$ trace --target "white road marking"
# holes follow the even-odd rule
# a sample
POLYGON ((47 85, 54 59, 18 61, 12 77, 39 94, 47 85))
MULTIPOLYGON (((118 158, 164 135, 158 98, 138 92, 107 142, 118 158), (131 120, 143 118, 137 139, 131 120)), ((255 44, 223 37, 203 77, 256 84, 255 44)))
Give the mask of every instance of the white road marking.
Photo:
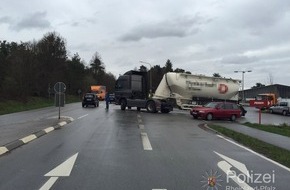
POLYGON ((82 116, 81 116, 76 119, 79 119, 83 118, 89 115, 87 114, 82 116))
POLYGON ((36 135, 31 135, 27 136, 19 140, 23 141, 24 144, 25 142, 25 144, 37 138, 36 135))
POLYGON ((6 147, 0 147, 0 155, 1 155, 9 151, 6 147))
POLYGON ((38 190, 49 190, 57 180, 59 178, 57 177, 52 177, 38 190))
POLYGON ((266 160, 286 170, 290 172, 290 168, 287 167, 281 164, 266 157, 252 150, 237 143, 228 139, 227 139, 220 135, 216 135, 219 137, 233 144, 246 150, 266 160))
POLYGON ((234 166, 243 173, 249 177, 250 177, 249 172, 245 164, 242 163, 235 160, 224 155, 214 151, 214 153, 215 153, 225 160, 226 161, 234 166))
POLYGON ((166 189, 151 189, 154 190, 168 190, 166 189))
POLYGON ((145 126, 143 124, 139 124, 139 128, 143 130, 145 126))
POLYGON ((60 122, 58 125, 61 127, 67 124, 67 122, 63 121, 64 122, 60 122))
MULTIPOLYGON (((238 176, 231 174, 231 179, 237 184, 242 188, 240 189, 255 190, 251 187, 241 179, 238 176)), ((228 162, 224 161, 222 161, 218 163, 218 167, 222 170, 223 170, 228 176, 230 171, 231 173, 231 170, 230 170, 232 166, 232 164, 231 166, 228 162)))
POLYGON ((76 153, 76 154, 72 156, 52 170, 43 176, 48 176, 51 178, 39 189, 42 190, 49 190, 57 180, 60 177, 65 177, 69 176, 71 172, 78 155, 78 153, 76 153))
POLYGON ((76 154, 72 156, 64 162, 46 174, 44 175, 47 176, 54 177, 59 176, 57 177, 64 176, 69 176, 71 172, 75 162, 78 155, 78 153, 76 153, 76 154))
POLYGON ((142 123, 142 119, 140 117, 138 120, 138 123, 142 123))
POLYGON ((43 130, 46 131, 44 132, 48 133, 54 130, 54 127, 49 127, 43 130))
POLYGON ((147 133, 142 132, 141 135, 143 146, 144 150, 153 150, 147 134, 147 133))

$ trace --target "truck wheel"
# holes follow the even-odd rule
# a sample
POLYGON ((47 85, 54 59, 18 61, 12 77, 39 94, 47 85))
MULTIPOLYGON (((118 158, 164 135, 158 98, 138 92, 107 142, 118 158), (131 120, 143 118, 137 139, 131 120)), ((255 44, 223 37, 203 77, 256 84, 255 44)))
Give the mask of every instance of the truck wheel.
POLYGON ((140 111, 142 109, 139 107, 137 107, 137 111, 140 111))
POLYGON ((154 101, 149 101, 146 106, 147 111, 151 113, 155 113, 156 111, 156 106, 154 101))
POLYGON ((286 116, 287 114, 287 112, 285 110, 282 112, 283 116, 286 116))
POLYGON ((211 120, 213 119, 213 116, 210 112, 208 115, 207 113, 206 119, 210 121, 211 120))
POLYGON ((235 121, 236 119, 236 115, 232 115, 230 119, 231 121, 235 121))
POLYGON ((126 101, 127 100, 123 99, 121 101, 121 110, 125 110, 126 108, 126 101))

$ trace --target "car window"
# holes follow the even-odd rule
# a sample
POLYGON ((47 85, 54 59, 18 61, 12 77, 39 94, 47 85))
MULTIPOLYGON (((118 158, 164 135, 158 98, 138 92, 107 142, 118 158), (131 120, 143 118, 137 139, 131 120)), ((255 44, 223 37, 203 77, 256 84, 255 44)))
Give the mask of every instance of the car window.
POLYGON ((215 102, 210 102, 206 104, 205 103, 204 107, 211 108, 217 108, 215 107, 219 104, 215 102))
POLYGON ((233 104, 227 104, 229 103, 225 104, 225 109, 230 110, 228 109, 233 109, 233 104))
POLYGON ((232 104, 233 109, 240 109, 238 105, 234 104, 232 104))

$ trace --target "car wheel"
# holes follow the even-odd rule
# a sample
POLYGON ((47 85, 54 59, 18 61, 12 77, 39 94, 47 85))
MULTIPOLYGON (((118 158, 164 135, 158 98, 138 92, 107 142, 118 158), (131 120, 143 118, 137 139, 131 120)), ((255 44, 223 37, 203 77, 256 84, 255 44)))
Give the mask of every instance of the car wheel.
POLYGON ((139 107, 137 107, 137 111, 140 111, 142 109, 139 107))
POLYGON ((197 116, 193 116, 194 119, 198 119, 198 117, 197 116))
POLYGON ((281 113, 285 116, 287 115, 287 112, 285 110, 281 113))
POLYGON ((207 113, 206 119, 210 121, 211 120, 213 119, 213 116, 210 112, 208 115, 207 113))
POLYGON ((236 115, 232 115, 230 119, 231 121, 235 121, 236 119, 236 115))

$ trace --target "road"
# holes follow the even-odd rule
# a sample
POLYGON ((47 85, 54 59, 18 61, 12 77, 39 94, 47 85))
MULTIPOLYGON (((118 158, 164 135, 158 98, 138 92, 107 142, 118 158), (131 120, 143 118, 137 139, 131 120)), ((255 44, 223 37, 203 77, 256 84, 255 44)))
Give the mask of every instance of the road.
MULTIPOLYGON (((110 110, 106 110, 102 101, 99 108, 82 108, 80 103, 66 105, 61 114, 74 118, 73 122, 34 141, 0 157, 0 190, 21 189, 27 190, 36 189, 86 189, 118 190, 122 189, 131 190, 159 190, 163 189, 172 190, 219 189, 288 189, 288 183, 290 170, 271 161, 211 132, 198 127, 203 121, 194 119, 185 111, 177 111, 167 114, 151 114, 146 112, 133 110, 120 111, 119 106, 110 104, 110 110), (210 180, 212 186, 207 185, 210 180)), ((17 119, 28 121, 34 117, 40 118, 53 117, 57 113, 54 108, 39 109, 37 113, 29 112, 14 114, 12 118, 8 114, 5 123, 13 122, 17 119)))

